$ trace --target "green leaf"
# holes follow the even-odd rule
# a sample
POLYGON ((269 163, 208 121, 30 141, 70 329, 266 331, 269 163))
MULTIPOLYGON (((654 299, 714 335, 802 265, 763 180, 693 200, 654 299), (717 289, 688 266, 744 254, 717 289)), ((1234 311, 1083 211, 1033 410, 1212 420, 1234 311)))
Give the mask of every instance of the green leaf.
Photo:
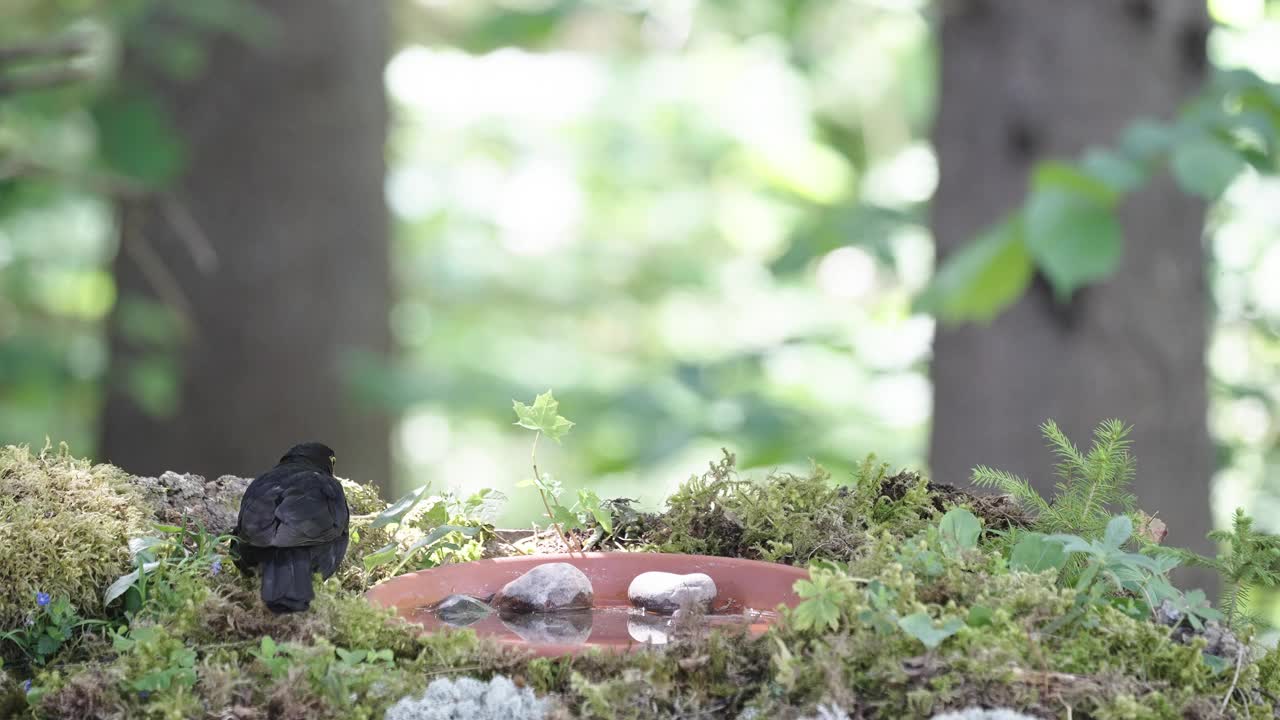
POLYGON ((1024 536, 1013 548, 1009 565, 1011 570, 1037 573, 1049 570, 1059 570, 1065 565, 1067 556, 1062 544, 1038 533, 1032 533, 1024 536))
POLYGON ((159 187, 173 180, 178 174, 183 164, 184 148, 166 110, 151 97, 138 94, 117 94, 101 97, 92 109, 92 116, 97 129, 99 154, 108 170, 149 187, 159 187))
POLYGON ((449 513, 445 502, 442 500, 437 502, 427 511, 423 515, 421 519, 421 526, 426 527, 434 527, 446 524, 449 519, 449 513))
POLYGON ((1173 141, 1173 131, 1169 127, 1150 120, 1140 120, 1129 127, 1124 133, 1121 140, 1121 149, 1127 156, 1144 165, 1149 164, 1168 151, 1173 141))
POLYGON ((928 614, 923 612, 918 612, 902 618, 898 622, 898 626, 905 632, 920 641, 930 650, 937 648, 941 643, 964 627, 964 622, 957 618, 951 618, 940 626, 936 626, 928 614))
POLYGON ((538 431, 558 443, 561 437, 567 433, 574 423, 558 415, 558 403, 550 390, 537 396, 532 407, 517 401, 513 401, 513 408, 518 418, 515 424, 528 429, 538 431))
POLYGON ((1121 258, 1122 229, 1111 207, 1088 195, 1058 187, 1034 191, 1026 207, 1024 224, 1027 246, 1032 257, 1050 282, 1060 300, 1068 299, 1072 292, 1083 285, 1105 278, 1115 271, 1121 258))
POLYGON ((969 612, 965 623, 971 627, 984 627, 992 624, 994 615, 992 610, 985 606, 978 605, 972 607, 969 612))
POLYGON ((412 543, 404 553, 402 559, 393 572, 396 575, 418 550, 430 547, 439 542, 450 533, 457 532, 465 536, 471 537, 479 532, 479 528, 466 526, 448 525, 443 525, 435 528, 426 535, 412 543))
POLYGON ((1038 164, 1033 173, 1032 186, 1034 191, 1047 191, 1056 190, 1085 198, 1098 204, 1110 207, 1114 206, 1120 194, 1104 180, 1065 163, 1048 161, 1038 164))
POLYGON ((381 513, 371 522, 370 527, 379 528, 394 523, 400 523, 421 501, 430 484, 426 484, 419 487, 405 495, 381 513))
POLYGON ((391 543, 365 556, 362 560, 362 564, 365 570, 368 571, 385 564, 389 563, 395 559, 398 546, 396 543, 391 543))
POLYGON ((832 599, 833 592, 809 580, 800 580, 795 583, 794 588, 798 595, 804 599, 795 609, 791 617, 796 628, 801 631, 826 628, 834 632, 839 627, 840 611, 839 607, 832 599))
POLYGON ((1110 548, 1118 549, 1124 545, 1133 533, 1133 525, 1131 520, 1128 516, 1120 515, 1113 518, 1108 524, 1105 531, 1103 540, 1104 544, 1110 548))
POLYGON ((979 519, 968 510, 963 508, 953 508, 944 515, 939 524, 939 529, 944 542, 948 543, 957 548, 966 549, 976 548, 982 527, 979 519))
POLYGON ((48 635, 43 635, 37 640, 36 651, 37 655, 42 656, 48 656, 57 651, 61 644, 60 640, 48 635))
POLYGON ((135 537, 128 540, 128 546, 131 557, 136 557, 148 550, 152 548, 166 544, 166 540, 161 538, 151 537, 135 537))
POLYGON ((104 594, 104 605, 110 604, 115 599, 124 594, 139 578, 140 572, 136 570, 122 576, 112 583, 106 590, 104 594))
POLYGON ((553 504, 552 509, 551 521, 558 524, 571 527, 577 527, 580 521, 578 516, 570 510, 559 504, 553 504))
POLYGON ((262 636, 260 643, 260 652, 263 658, 274 658, 277 651, 277 645, 271 636, 262 636))
POLYGON ((916 310, 933 314, 944 322, 985 321, 992 318, 1019 298, 1031 280, 1033 265, 1023 239, 1021 219, 1017 216, 984 233, 947 258, 924 293, 915 301, 916 310))
POLYGON ((1210 200, 1216 199, 1244 169, 1245 161, 1236 151, 1208 134, 1199 133, 1178 144, 1173 153, 1170 163, 1171 170, 1179 184, 1185 191, 1210 200))
POLYGON ((1115 194, 1129 193, 1137 189, 1147 180, 1148 174, 1143 167, 1121 154, 1099 149, 1091 149, 1085 155, 1081 163, 1082 170, 1090 177, 1099 181, 1115 194))
POLYGON ((592 515, 603 530, 608 534, 612 534, 613 530, 611 513, 606 509, 598 505, 591 507, 592 515))

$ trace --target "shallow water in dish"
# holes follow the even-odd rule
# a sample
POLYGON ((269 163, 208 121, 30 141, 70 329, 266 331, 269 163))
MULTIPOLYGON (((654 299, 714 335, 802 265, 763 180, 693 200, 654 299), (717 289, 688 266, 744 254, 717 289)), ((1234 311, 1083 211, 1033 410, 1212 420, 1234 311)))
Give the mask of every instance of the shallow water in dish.
MULTIPOLYGON (((494 612, 474 622, 465 625, 446 622, 431 608, 420 608, 405 617, 429 630, 464 627, 474 630, 478 635, 536 647, 568 649, 593 647, 612 648, 626 648, 645 645, 664 645, 673 638, 678 623, 683 630, 688 622, 626 606, 603 606, 587 610, 511 615, 494 612)), ((704 628, 742 629, 752 634, 763 633, 778 617, 777 612, 754 610, 726 610, 705 615, 696 621, 704 628)))

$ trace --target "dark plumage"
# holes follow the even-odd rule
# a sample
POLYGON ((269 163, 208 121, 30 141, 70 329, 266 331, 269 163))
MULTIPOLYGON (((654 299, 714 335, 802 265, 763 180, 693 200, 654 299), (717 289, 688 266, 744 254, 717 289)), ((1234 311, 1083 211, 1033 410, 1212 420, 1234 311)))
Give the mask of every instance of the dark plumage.
POLYGON ((349 542, 349 508, 341 485, 333 475, 335 457, 332 450, 320 443, 305 443, 292 447, 274 468, 256 478, 249 486, 241 502, 232 551, 237 566, 246 573, 259 566, 262 574, 261 598, 274 613, 305 611, 314 597, 312 574, 318 572, 326 579, 334 573, 344 557, 349 542))

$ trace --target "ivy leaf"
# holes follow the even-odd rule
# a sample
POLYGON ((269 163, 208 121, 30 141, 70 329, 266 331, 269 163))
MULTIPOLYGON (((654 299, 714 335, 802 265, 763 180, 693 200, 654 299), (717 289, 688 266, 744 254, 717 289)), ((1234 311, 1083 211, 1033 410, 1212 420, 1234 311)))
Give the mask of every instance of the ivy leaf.
POLYGON ((1024 536, 1013 548, 1009 565, 1011 570, 1037 573, 1049 570, 1060 570, 1065 564, 1067 556, 1062 544, 1038 533, 1032 533, 1024 536))
POLYGON ((516 425, 540 432, 557 443, 575 424, 558 414, 558 403, 549 389, 548 391, 537 396, 532 406, 526 405, 518 401, 513 401, 513 408, 518 418, 516 425))
POLYGON ((422 499, 430 484, 419 487, 405 495, 377 516, 370 524, 370 528, 379 528, 394 523, 400 523, 416 506, 422 499))
POLYGON ((1101 202, 1095 194, 1087 194, 1059 187, 1034 190, 1025 212, 1026 243, 1032 257, 1050 282, 1059 300, 1066 300, 1079 287, 1106 277, 1115 271, 1121 259, 1122 241, 1121 227, 1110 205, 1101 202))
POLYGON ((1245 161, 1236 151, 1208 134, 1200 133, 1178 144, 1171 157, 1170 166, 1176 180, 1185 191, 1210 200, 1216 199, 1244 169, 1245 161))
POLYGON ((976 548, 981 531, 981 522, 972 512, 963 508, 953 508, 944 515, 939 524, 939 528, 943 541, 956 548, 965 549, 976 548))
POLYGON ((902 618, 898 622, 898 626, 905 632, 920 641, 930 650, 937 648, 941 643, 964 627, 964 622, 957 618, 950 619, 943 623, 940 627, 936 626, 928 614, 923 612, 918 612, 902 618))
POLYGON ((613 530, 611 513, 606 509, 599 505, 591 506, 592 515, 603 530, 608 534, 612 534, 613 530))
POLYGON ((552 504, 552 512, 551 521, 558 524, 571 527, 576 527, 579 523, 579 519, 577 515, 564 506, 557 504, 552 504))
POLYGON ((442 500, 435 502, 421 517, 421 527, 434 527, 446 524, 449 519, 449 513, 445 502, 442 500))

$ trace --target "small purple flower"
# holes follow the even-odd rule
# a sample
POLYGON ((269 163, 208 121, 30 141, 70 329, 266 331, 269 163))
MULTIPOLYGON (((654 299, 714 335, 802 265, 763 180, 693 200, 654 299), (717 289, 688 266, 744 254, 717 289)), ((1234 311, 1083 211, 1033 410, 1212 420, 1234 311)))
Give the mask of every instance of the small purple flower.
POLYGON ((212 564, 211 568, 210 573, 215 576, 219 575, 222 570, 222 562, 221 558, 215 558, 212 564))
POLYGON ((37 605, 40 607, 44 607, 48 606, 51 601, 51 597, 49 594, 42 592, 37 592, 36 597, 37 605))
POLYGON ((138 694, 140 700, 146 701, 149 698, 150 692, 146 690, 141 690, 138 694))
POLYGON ((22 682, 21 686, 25 694, 29 694, 31 691, 32 683, 32 679, 27 679, 22 682))

